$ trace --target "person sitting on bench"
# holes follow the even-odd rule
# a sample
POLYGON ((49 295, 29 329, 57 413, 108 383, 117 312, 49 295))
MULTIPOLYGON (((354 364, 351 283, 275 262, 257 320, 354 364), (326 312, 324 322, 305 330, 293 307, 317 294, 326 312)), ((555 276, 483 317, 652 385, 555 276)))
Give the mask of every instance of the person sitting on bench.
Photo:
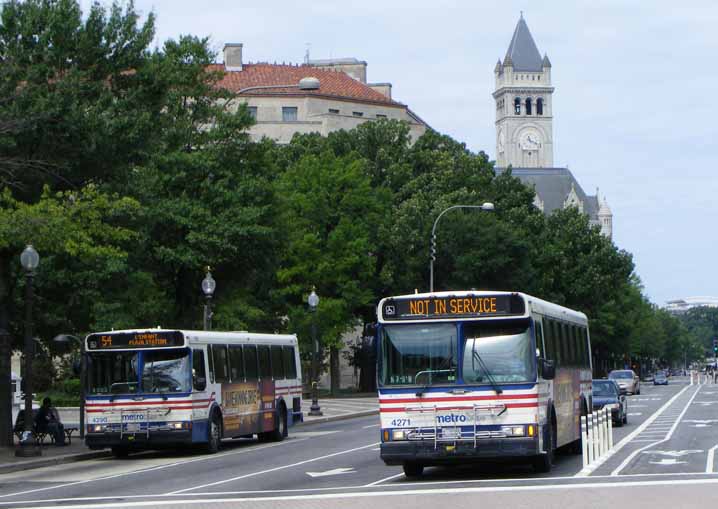
POLYGON ((45 397, 42 406, 37 412, 35 419, 36 428, 39 433, 47 433, 53 436, 55 445, 60 446, 65 446, 65 440, 64 427, 60 420, 59 414, 56 408, 52 406, 51 398, 45 397))

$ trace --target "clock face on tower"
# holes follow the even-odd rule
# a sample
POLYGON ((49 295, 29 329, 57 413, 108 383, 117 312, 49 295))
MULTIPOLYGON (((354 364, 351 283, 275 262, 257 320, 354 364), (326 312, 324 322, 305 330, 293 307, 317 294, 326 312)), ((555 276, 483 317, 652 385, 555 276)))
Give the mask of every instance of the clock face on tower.
POLYGON ((541 147, 542 143, 542 139, 538 132, 534 130, 527 130, 522 133, 519 138, 519 142, 520 146, 523 150, 537 150, 541 147))

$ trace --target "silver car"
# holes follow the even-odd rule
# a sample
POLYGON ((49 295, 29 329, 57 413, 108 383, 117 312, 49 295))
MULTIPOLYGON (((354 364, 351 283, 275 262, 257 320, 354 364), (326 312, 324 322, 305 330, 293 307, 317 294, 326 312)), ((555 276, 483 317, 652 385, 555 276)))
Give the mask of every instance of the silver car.
POLYGON ((608 378, 615 381, 618 384, 621 394, 640 394, 640 382, 639 378, 633 370, 614 370, 609 373, 608 378))

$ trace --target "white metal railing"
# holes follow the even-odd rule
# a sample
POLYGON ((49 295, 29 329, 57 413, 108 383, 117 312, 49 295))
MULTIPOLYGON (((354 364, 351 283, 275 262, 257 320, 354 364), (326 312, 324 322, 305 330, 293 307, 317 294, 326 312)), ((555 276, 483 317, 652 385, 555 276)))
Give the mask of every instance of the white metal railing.
POLYGON ((613 447, 613 429, 611 412, 608 408, 604 407, 586 416, 581 416, 581 435, 582 447, 583 467, 585 468, 597 461, 607 454, 613 447))

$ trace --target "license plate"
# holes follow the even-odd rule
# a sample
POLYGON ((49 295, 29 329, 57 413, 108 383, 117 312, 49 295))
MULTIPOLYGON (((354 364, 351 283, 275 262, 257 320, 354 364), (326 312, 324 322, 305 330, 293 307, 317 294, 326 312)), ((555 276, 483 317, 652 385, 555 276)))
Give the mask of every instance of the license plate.
POLYGON ((136 432, 140 430, 140 426, 139 423, 128 423, 127 426, 127 431, 130 432, 136 432))
POLYGON ((459 428, 442 428, 442 437, 448 439, 457 439, 459 438, 461 433, 459 428))

